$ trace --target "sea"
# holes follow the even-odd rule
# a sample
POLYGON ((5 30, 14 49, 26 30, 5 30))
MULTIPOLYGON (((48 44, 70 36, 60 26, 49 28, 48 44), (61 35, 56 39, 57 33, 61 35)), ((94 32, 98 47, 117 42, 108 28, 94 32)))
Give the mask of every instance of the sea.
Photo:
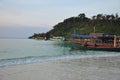
POLYGON ((66 60, 75 59, 85 58, 98 57, 115 56, 120 56, 120 52, 116 52, 100 51, 95 51, 83 50, 85 51, 81 50, 77 50, 73 49, 62 42, 50 41, 48 40, 44 41, 46 40, 41 40, 25 39, 0 39, 0 67, 15 66, 15 65, 26 64, 36 63, 52 61, 66 60))

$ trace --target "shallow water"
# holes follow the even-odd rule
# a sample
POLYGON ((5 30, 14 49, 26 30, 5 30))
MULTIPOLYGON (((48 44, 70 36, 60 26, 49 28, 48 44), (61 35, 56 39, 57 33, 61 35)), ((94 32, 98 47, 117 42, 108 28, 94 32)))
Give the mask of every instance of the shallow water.
POLYGON ((120 53, 119 52, 115 52, 99 51, 88 51, 74 50, 64 44, 65 45, 61 45, 61 43, 52 41, 33 40, 27 39, 0 39, 0 67, 15 65, 20 64, 25 64, 37 62, 52 61, 58 60, 71 59, 84 58, 89 57, 110 56, 115 56, 120 55, 120 53))

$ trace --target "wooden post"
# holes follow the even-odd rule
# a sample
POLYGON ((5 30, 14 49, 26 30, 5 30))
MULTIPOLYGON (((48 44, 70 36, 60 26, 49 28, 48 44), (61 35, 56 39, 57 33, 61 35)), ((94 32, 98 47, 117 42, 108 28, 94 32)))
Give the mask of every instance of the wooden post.
POLYGON ((116 35, 114 35, 114 47, 116 47, 116 35))
POLYGON ((94 36, 96 36, 95 33, 95 26, 94 29, 94 36))

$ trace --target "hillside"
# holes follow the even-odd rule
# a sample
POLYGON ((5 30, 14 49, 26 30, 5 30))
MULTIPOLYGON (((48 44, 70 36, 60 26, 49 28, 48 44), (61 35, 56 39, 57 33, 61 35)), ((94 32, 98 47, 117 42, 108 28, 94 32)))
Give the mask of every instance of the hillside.
POLYGON ((52 36, 62 36, 68 38, 70 38, 71 34, 75 33, 82 34, 88 34, 94 31, 94 26, 95 28, 97 33, 102 33, 111 34, 115 34, 120 35, 120 16, 119 18, 118 14, 112 15, 114 14, 109 15, 105 14, 104 15, 102 14, 98 14, 94 16, 91 18, 85 17, 87 16, 83 13, 75 17, 71 17, 67 19, 66 19, 62 22, 59 23, 52 27, 54 28, 46 33, 45 34, 44 36, 48 37, 47 38, 47 39, 52 36))

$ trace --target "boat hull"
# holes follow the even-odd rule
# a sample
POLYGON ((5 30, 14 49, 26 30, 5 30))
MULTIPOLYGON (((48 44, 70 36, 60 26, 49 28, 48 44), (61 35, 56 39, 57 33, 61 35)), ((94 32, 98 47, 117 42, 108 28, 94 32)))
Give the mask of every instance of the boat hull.
POLYGON ((81 44, 75 43, 69 43, 70 47, 74 49, 85 50, 89 50, 102 51, 111 51, 120 52, 120 47, 106 46, 98 46, 90 45, 86 46, 81 44))

